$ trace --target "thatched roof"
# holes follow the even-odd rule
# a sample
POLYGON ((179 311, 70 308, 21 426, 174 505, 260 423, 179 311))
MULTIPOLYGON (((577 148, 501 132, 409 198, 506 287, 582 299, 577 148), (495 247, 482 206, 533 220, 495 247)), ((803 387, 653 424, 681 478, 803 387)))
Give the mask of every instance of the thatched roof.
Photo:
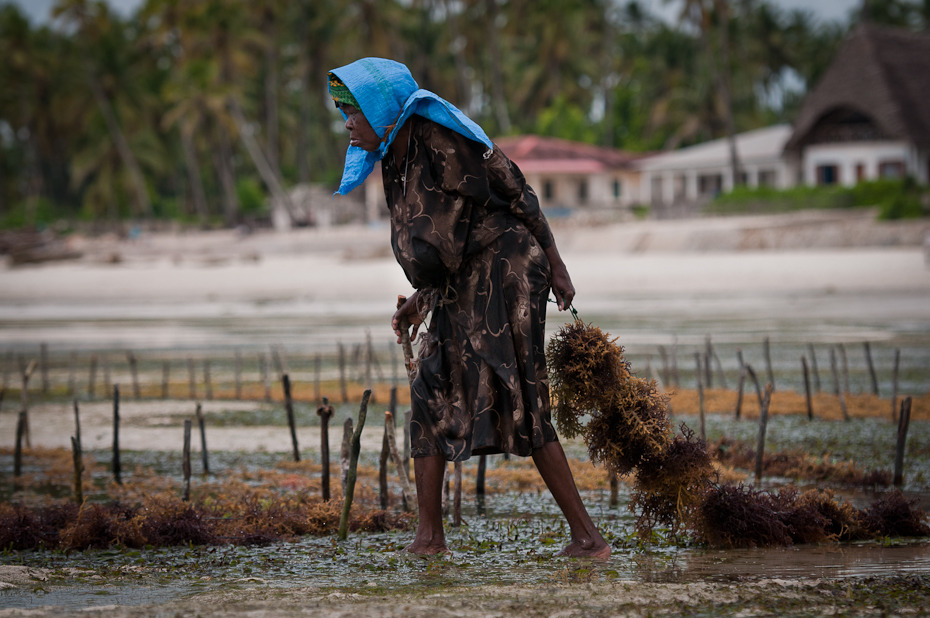
POLYGON ((810 143, 862 139, 882 139, 905 140, 923 146, 930 146, 930 34, 864 24, 857 27, 844 44, 821 80, 805 99, 794 126, 793 134, 785 146, 786 151, 798 151, 810 143))

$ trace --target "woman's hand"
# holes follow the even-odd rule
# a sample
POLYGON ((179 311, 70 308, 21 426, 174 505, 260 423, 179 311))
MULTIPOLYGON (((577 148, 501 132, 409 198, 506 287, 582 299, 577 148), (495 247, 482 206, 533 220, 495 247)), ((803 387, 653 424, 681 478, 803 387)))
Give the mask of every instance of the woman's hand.
POLYGON ((392 321, 392 328, 396 334, 398 343, 402 343, 402 334, 411 326, 413 327, 410 336, 411 342, 415 337, 419 327, 422 322, 418 309, 418 303, 419 291, 415 291, 397 310, 393 316, 392 321))
POLYGON ((554 243, 545 252, 550 265, 552 290, 556 300, 559 310, 563 311, 570 307, 575 296, 575 290, 565 265, 554 243))

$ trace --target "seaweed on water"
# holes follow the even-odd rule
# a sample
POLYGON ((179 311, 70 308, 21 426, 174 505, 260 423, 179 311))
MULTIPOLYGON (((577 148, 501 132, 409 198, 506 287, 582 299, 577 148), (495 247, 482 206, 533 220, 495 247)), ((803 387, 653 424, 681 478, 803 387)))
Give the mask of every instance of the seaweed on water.
POLYGON ((644 460, 637 469, 629 509, 640 513, 636 526, 641 537, 645 539, 656 525, 665 525, 675 534, 682 525, 691 521, 695 509, 699 504, 714 472, 712 459, 707 450, 705 441, 695 436, 694 432, 682 422, 679 434, 673 439, 667 449, 644 460))
POLYGON ((698 541, 716 547, 727 548, 750 547, 791 544, 790 528, 779 516, 779 507, 783 507, 773 494, 741 485, 711 484, 697 510, 692 526, 692 533, 698 541))
POLYGON ((900 490, 895 490, 885 494, 870 505, 863 515, 866 526, 875 533, 882 536, 916 537, 930 535, 930 527, 925 523, 926 515, 923 510, 919 508, 917 499, 908 500, 900 490))

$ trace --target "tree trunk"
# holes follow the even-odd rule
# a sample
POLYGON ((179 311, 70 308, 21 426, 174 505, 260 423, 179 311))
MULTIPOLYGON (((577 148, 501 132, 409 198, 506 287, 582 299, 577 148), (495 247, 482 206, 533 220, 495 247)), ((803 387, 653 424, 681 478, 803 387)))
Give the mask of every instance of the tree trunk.
POLYGON ((227 225, 232 225, 236 220, 239 209, 235 186, 232 158, 232 148, 227 135, 222 128, 218 128, 217 133, 218 146, 214 156, 215 165, 222 190, 222 199, 224 218, 227 225))
POLYGON ((192 136, 186 131, 181 131, 182 144, 189 181, 191 188, 195 211, 199 222, 202 226, 206 224, 208 215, 208 209, 204 187, 195 147, 192 136))
POLYGON ((86 70, 89 84, 95 100, 99 108, 122 163, 129 172, 135 195, 136 214, 147 217, 153 215, 143 175, 121 128, 112 105, 92 69, 89 66, 86 70))

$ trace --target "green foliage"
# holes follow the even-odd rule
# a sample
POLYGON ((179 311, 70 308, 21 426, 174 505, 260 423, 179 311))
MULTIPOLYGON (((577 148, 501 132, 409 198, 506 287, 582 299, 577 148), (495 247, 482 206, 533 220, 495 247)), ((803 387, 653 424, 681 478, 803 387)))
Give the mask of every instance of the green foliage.
POLYGON ((809 209, 827 209, 869 207, 878 207, 880 219, 891 219, 914 218, 928 215, 921 204, 930 197, 930 190, 917 186, 912 180, 880 179, 861 182, 853 187, 832 186, 799 186, 783 190, 767 187, 750 188, 745 186, 737 187, 729 193, 718 196, 706 207, 706 211, 717 214, 768 213, 778 213, 809 209))
POLYGON ((255 214, 264 210, 266 196, 257 180, 250 177, 237 179, 236 186, 236 192, 240 207, 243 213, 248 214, 255 214))

